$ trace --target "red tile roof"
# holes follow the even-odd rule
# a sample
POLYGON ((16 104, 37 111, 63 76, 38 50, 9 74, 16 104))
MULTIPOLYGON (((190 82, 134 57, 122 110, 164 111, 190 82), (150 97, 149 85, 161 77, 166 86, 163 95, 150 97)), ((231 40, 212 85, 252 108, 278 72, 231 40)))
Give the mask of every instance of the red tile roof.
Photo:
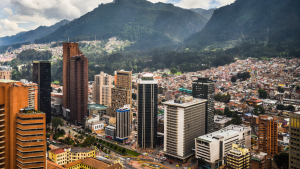
POLYGON ((55 150, 51 150, 51 152, 55 154, 59 154, 65 151, 63 150, 65 149, 57 149, 55 150))

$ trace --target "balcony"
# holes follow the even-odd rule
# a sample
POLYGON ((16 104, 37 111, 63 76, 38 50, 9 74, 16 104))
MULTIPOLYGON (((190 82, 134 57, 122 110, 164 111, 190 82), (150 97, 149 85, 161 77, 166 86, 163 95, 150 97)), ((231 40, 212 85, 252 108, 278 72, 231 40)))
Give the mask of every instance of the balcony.
POLYGON ((27 146, 31 146, 44 145, 46 144, 45 139, 44 141, 34 142, 24 142, 17 140, 17 144, 23 147, 27 146))
POLYGON ((19 157, 17 157, 17 161, 21 162, 22 163, 30 163, 37 162, 41 162, 45 161, 45 158, 44 157, 38 158, 29 158, 23 159, 19 157))
POLYGON ((45 150, 45 147, 44 146, 38 147, 31 147, 23 148, 19 146, 18 145, 16 149, 22 152, 28 152, 37 151, 41 151, 45 150))
MULTIPOLYGON (((17 130, 17 134, 18 132, 19 134, 24 136, 27 135, 43 134, 46 132, 42 130, 43 131, 25 131, 17 130)), ((0 133, 1 135, 1 131, 0 129, 0 133)))
POLYGON ((15 126, 20 129, 32 129, 45 128, 44 125, 31 125, 25 126, 18 124, 15 126))
POLYGON ((21 157, 25 157, 23 158, 28 157, 44 156, 45 154, 45 152, 30 153, 26 154, 25 154, 21 152, 19 152, 18 150, 16 154, 21 157))
POLYGON ((45 163, 37 164, 23 164, 19 162, 18 161, 17 166, 23 169, 36 168, 42 167, 46 168, 45 163))
POLYGON ((28 124, 41 123, 45 123, 45 119, 37 120, 26 120, 16 119, 16 122, 22 124, 28 124))
POLYGON ((45 136, 39 136, 25 137, 18 135, 17 134, 17 139, 24 141, 33 140, 40 140, 45 139, 45 136))

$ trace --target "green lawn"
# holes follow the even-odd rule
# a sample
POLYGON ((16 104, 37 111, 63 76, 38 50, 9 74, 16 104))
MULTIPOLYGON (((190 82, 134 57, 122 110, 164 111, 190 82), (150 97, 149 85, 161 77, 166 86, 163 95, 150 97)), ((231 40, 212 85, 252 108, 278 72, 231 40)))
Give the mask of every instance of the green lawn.
MULTIPOLYGON (((173 75, 181 75, 181 72, 178 72, 173 75)), ((168 73, 171 74, 171 72, 168 73)))
POLYGON ((52 82, 52 84, 56 84, 59 85, 59 81, 58 80, 54 80, 56 81, 52 82))

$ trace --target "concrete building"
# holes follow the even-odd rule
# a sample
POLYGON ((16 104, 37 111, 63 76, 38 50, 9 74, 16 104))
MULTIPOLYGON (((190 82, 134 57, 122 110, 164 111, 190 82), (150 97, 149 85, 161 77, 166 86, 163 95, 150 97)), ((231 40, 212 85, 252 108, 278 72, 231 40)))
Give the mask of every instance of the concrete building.
POLYGON ((55 163, 61 165, 65 165, 71 163, 80 159, 84 159, 88 157, 96 158, 95 157, 95 150, 90 148, 86 148, 70 147, 62 147, 64 148, 60 148, 52 150, 49 151, 49 159, 50 159, 55 163))
POLYGON ((63 109, 64 113, 62 114, 67 114, 66 111, 70 111, 70 92, 71 94, 70 85, 70 61, 72 56, 77 56, 83 53, 78 49, 78 43, 64 43, 63 46, 63 109))
POLYGON ((9 80, 11 79, 11 75, 12 67, 6 66, 0 66, 0 79, 9 80))
POLYGON ((125 106, 116 110, 116 139, 122 142, 126 140, 130 136, 131 132, 131 122, 130 106, 131 108, 130 104, 126 104, 128 105, 123 105, 125 106))
POLYGON ((243 145, 239 144, 232 144, 232 148, 227 155, 227 165, 231 167, 229 168, 236 169, 249 169, 250 167, 250 153, 248 149, 243 145))
POLYGON ((232 118, 218 115, 214 115, 214 124, 215 122, 214 127, 215 131, 217 131, 225 127, 225 125, 227 122, 232 120, 232 118))
POLYGON ((104 115, 110 115, 111 113, 111 108, 98 104, 88 104, 88 116, 99 115, 100 120, 104 115))
POLYGON ((70 100, 69 98, 70 104, 69 102, 70 108, 70 121, 76 124, 83 124, 84 122, 85 117, 89 114, 87 113, 88 93, 88 59, 83 55, 80 55, 76 56, 72 56, 70 60, 70 100))
POLYGON ((260 152, 264 152, 273 157, 274 155, 278 153, 278 124, 271 116, 261 115, 259 117, 258 136, 258 149, 260 152))
POLYGON ((153 75, 151 74, 146 74, 142 76, 142 78, 138 80, 138 87, 137 98, 138 102, 137 106, 138 114, 138 122, 137 129, 138 127, 137 136, 137 146, 144 149, 147 148, 153 148, 157 146, 157 114, 158 110, 157 106, 158 100, 157 92, 158 92, 157 80, 153 79, 153 75))
POLYGON ((53 110, 51 110, 53 114, 58 115, 63 115, 65 117, 67 117, 67 114, 64 115, 63 112, 62 106, 63 104, 63 94, 61 93, 51 93, 51 109, 53 110))
POLYGON ((48 125, 51 121, 51 94, 52 90, 51 83, 51 62, 49 61, 33 61, 33 68, 32 72, 33 72, 32 78, 33 82, 34 83, 38 84, 38 110, 43 112, 46 113, 46 122, 48 125))
POLYGON ((195 139, 195 146, 196 158, 200 158, 204 159, 207 163, 208 166, 212 169, 218 168, 224 164, 227 157, 227 155, 232 148, 232 144, 238 142, 240 143, 238 144, 243 144, 247 149, 251 148, 251 128, 249 127, 240 126, 236 125, 230 125, 218 131, 204 135, 201 136, 195 139))
POLYGON ((290 113, 289 118, 290 118, 290 122, 289 131, 290 131, 289 140, 290 151, 289 156, 289 165, 291 169, 295 169, 299 168, 300 164, 300 148, 299 144, 300 136, 300 112, 293 112, 295 113, 290 113))
POLYGON ((205 125, 206 123, 205 130, 205 134, 210 133, 214 131, 214 99, 215 83, 207 78, 198 78, 198 80, 192 82, 193 90, 192 89, 192 94, 194 98, 207 99, 206 106, 206 118, 205 125))
POLYGON ((122 163, 108 164, 105 162, 89 157, 88 157, 84 159, 80 159, 66 165, 63 166, 67 169, 123 169, 123 167, 122 163))
POLYGON ((115 139, 116 133, 116 127, 111 125, 109 125, 105 127, 105 137, 111 139, 115 139))
POLYGON ((29 168, 33 166, 37 168, 45 168, 46 152, 46 148, 40 145, 46 145, 45 124, 45 114, 41 113, 34 114, 33 112, 25 114, 22 112, 20 112, 20 109, 25 109, 29 104, 29 91, 30 87, 22 82, 10 80, 0 80, 0 168, 7 168, 7 169, 20 167, 21 168, 29 168), (30 137, 23 137, 25 133, 35 135, 30 137), (30 152, 32 159, 27 158, 26 153, 27 155, 29 151, 30 152), (28 161, 26 167, 23 165, 28 161), (33 123, 37 123, 39 125, 33 125, 33 123), (37 148, 32 148, 32 146, 37 146, 37 148), (32 120, 26 120, 32 118, 32 120))
POLYGON ((112 76, 107 74, 102 71, 101 71, 99 75, 95 75, 95 82, 93 88, 93 100, 95 103, 111 107, 111 88, 113 87, 112 84, 112 76))
POLYGON ((112 112, 111 116, 115 117, 116 110, 121 107, 122 107, 126 104, 131 104, 132 96, 132 72, 130 71, 126 71, 120 70, 122 71, 116 71, 115 78, 115 87, 111 89, 111 104, 112 112))
POLYGON ((250 164, 252 169, 269 169, 271 165, 270 160, 270 158, 268 158, 268 154, 263 152, 258 152, 260 153, 256 153, 251 155, 250 164))
POLYGON ((206 99, 195 99, 191 96, 188 97, 180 97, 176 100, 174 100, 163 102, 164 106, 164 152, 165 156, 168 156, 177 160, 185 162, 187 159, 195 154, 191 149, 195 149, 194 138, 205 134, 205 126, 206 104, 206 99))

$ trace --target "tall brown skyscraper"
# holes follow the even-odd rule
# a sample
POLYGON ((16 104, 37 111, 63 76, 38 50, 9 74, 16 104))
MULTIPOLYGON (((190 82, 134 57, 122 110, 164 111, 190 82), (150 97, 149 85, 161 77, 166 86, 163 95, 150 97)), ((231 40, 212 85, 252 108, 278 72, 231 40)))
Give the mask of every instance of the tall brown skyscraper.
POLYGON ((21 168, 46 168, 46 115, 41 112, 35 111, 36 107, 28 107, 29 103, 33 102, 34 98, 30 98, 32 91, 32 85, 10 80, 0 80, 0 168, 10 169, 21 168))
POLYGON ((72 56, 76 56, 82 54, 78 47, 78 43, 64 43, 63 46, 63 108, 66 109, 70 109, 70 61, 72 56))
POLYGON ((115 75, 115 87, 111 89, 112 94, 111 95, 111 100, 112 98, 111 104, 112 112, 112 116, 116 116, 115 115, 116 110, 122 107, 126 104, 130 104, 131 106, 131 102, 132 94, 131 96, 132 90, 132 72, 130 71, 117 71, 115 75))
POLYGON ((259 117, 259 127, 258 136, 259 134, 258 141, 258 148, 260 152, 263 152, 268 154, 268 156, 272 156, 273 157, 278 151, 278 128, 278 124, 271 116, 261 115, 259 117))
POLYGON ((70 118, 72 122, 82 124, 84 120, 85 116, 87 116, 87 112, 88 92, 88 59, 83 55, 80 55, 76 56, 72 56, 70 62, 70 114, 70 118))

